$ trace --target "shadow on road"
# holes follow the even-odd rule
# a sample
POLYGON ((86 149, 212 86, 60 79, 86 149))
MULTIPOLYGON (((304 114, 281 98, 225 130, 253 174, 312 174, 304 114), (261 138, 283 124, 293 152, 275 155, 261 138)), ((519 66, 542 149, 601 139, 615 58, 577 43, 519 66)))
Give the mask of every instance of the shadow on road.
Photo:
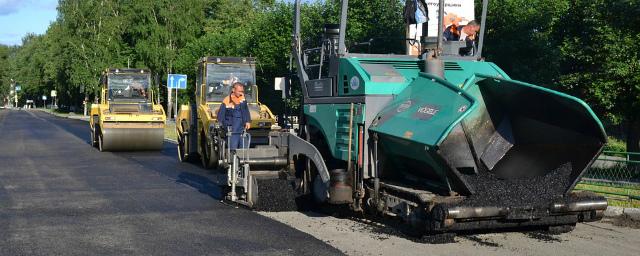
POLYGON ((194 188, 201 193, 205 194, 217 200, 221 200, 224 196, 223 191, 219 184, 226 181, 226 174, 201 168, 198 164, 192 163, 181 163, 177 158, 177 149, 175 144, 166 140, 161 151, 116 152, 100 152, 95 148, 91 147, 89 141, 90 133, 88 123, 84 121, 61 118, 44 113, 37 113, 37 115, 42 117, 68 133, 84 141, 88 150, 93 150, 101 154, 111 154, 139 164, 142 168, 154 171, 165 176, 169 177, 179 183, 187 185, 194 188))

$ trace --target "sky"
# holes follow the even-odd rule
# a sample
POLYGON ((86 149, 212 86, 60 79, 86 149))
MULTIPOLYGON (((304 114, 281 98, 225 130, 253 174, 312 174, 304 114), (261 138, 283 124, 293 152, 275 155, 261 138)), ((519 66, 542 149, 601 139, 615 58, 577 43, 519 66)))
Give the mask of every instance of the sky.
POLYGON ((22 37, 29 33, 44 34, 51 22, 55 20, 57 16, 57 12, 56 7, 59 0, 0 0, 0 44, 11 45, 20 45, 22 42, 22 37))

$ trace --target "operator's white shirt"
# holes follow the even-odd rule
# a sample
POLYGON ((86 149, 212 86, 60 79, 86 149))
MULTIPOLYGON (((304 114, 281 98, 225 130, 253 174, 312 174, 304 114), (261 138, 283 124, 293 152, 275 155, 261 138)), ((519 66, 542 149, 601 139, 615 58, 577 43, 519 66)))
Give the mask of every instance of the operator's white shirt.
POLYGON ((464 31, 463 28, 460 32, 460 36, 459 41, 465 41, 468 36, 464 31))

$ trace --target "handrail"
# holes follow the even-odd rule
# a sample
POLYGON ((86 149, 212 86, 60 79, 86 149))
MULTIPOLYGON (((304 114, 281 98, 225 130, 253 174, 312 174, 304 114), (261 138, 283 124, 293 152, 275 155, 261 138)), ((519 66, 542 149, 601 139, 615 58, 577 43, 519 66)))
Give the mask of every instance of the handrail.
POLYGON ((624 155, 636 155, 640 156, 640 152, 627 152, 611 151, 603 151, 603 153, 613 154, 624 155))

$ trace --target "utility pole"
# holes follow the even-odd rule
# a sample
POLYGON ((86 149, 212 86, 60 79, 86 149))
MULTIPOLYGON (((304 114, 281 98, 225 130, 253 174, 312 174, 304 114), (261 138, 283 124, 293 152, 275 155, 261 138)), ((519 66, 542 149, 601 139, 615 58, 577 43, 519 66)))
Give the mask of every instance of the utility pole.
POLYGON ((168 81, 167 88, 168 93, 167 108, 167 120, 171 120, 172 116, 171 114, 173 109, 172 95, 172 91, 169 85, 173 83, 173 81, 168 81))
POLYGON ((177 118, 178 108, 178 86, 176 86, 175 93, 175 97, 174 114, 174 121, 176 116, 177 118))

